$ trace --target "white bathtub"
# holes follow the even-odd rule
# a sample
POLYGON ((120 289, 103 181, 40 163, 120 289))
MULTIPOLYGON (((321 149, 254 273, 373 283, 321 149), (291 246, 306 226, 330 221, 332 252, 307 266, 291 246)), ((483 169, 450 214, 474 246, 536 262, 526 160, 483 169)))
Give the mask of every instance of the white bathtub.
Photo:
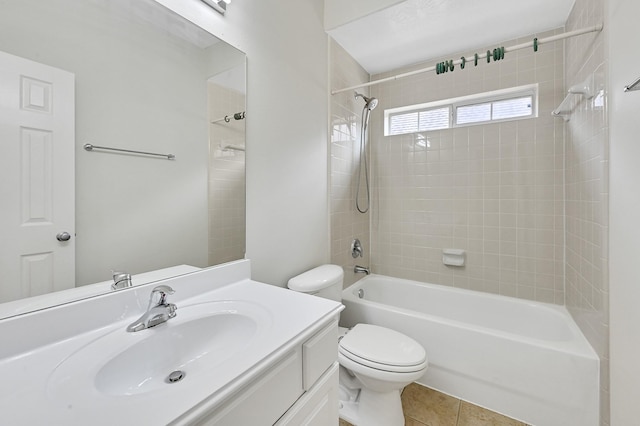
POLYGON ((376 275, 369 275, 343 291, 343 303, 346 307, 341 316, 341 325, 347 327, 360 323, 370 323, 395 329, 415 339, 425 347, 429 362, 428 370, 418 383, 536 426, 597 426, 599 422, 599 359, 565 308, 560 306, 376 275))

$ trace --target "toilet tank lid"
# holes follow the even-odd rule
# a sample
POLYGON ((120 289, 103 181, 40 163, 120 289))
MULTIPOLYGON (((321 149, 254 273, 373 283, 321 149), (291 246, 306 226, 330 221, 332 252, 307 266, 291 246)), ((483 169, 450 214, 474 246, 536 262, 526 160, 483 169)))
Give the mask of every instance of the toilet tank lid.
POLYGON ((307 293, 312 293, 339 283, 343 281, 343 270, 341 266, 328 264, 314 268, 292 278, 288 282, 288 287, 292 290, 307 293))

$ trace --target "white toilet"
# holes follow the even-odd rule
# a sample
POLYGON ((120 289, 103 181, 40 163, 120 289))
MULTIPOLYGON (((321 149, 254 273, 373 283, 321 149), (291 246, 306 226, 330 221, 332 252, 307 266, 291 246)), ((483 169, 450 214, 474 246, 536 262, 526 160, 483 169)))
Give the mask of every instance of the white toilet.
MULTIPOLYGON (((340 417, 357 426, 400 426, 404 424, 400 393, 404 387, 422 376, 426 370, 428 364, 425 350, 419 343, 403 334, 387 328, 368 324, 358 324, 350 330, 341 329, 339 341, 338 359, 340 366, 340 417)), ((297 276, 289 280, 288 287, 292 290, 340 301, 343 283, 343 268, 336 265, 322 265, 297 276)))

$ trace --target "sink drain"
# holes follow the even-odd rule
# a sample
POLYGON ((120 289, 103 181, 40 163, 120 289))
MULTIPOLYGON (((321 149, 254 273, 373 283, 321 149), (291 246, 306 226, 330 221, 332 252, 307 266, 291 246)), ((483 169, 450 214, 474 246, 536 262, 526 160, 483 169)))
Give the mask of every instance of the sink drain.
POLYGON ((175 383, 181 381, 186 375, 186 373, 182 371, 178 370, 171 372, 166 379, 167 383, 175 383))

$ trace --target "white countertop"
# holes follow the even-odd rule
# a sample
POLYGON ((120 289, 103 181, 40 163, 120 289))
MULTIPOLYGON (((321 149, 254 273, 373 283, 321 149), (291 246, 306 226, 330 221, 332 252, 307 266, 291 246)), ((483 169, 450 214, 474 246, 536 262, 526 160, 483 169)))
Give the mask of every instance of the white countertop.
POLYGON ((20 339, 19 334, 37 330, 34 342, 17 344, 16 348, 5 350, 4 358, 0 358, 0 374, 3 378, 0 388, 0 411, 3 424, 20 425, 108 425, 119 424, 152 425, 167 424, 203 401, 209 407, 218 404, 261 372, 267 364, 308 337, 312 331, 336 318, 343 306, 339 303, 252 281, 248 278, 236 279, 249 269, 247 260, 230 265, 236 272, 229 274, 221 267, 167 280, 161 283, 172 286, 176 291, 169 301, 178 304, 178 316, 159 326, 135 333, 126 333, 125 328, 145 310, 137 305, 148 298, 152 285, 95 298, 56 308, 48 316, 46 310, 38 313, 42 318, 26 315, 21 326, 21 317, 0 321, 0 334, 11 333, 11 343, 20 339), (180 310, 199 302, 239 301, 260 306, 267 314, 258 334, 246 348, 213 368, 186 377, 181 381, 150 392, 131 395, 107 395, 97 390, 93 381, 96 373, 113 355, 106 350, 103 355, 82 356, 89 345, 106 337, 132 341, 146 333, 160 332, 162 327, 170 327, 180 314, 180 310), (110 310, 119 303, 129 303, 118 321, 90 321, 91 327, 83 330, 77 323, 83 321, 84 315, 100 316, 104 309, 110 310), (48 337, 47 329, 57 331, 54 338, 48 337), (68 359, 72 359, 73 369, 69 365, 68 359), (214 289, 198 292, 208 287, 214 289), (68 333, 60 328, 73 330, 68 333))

